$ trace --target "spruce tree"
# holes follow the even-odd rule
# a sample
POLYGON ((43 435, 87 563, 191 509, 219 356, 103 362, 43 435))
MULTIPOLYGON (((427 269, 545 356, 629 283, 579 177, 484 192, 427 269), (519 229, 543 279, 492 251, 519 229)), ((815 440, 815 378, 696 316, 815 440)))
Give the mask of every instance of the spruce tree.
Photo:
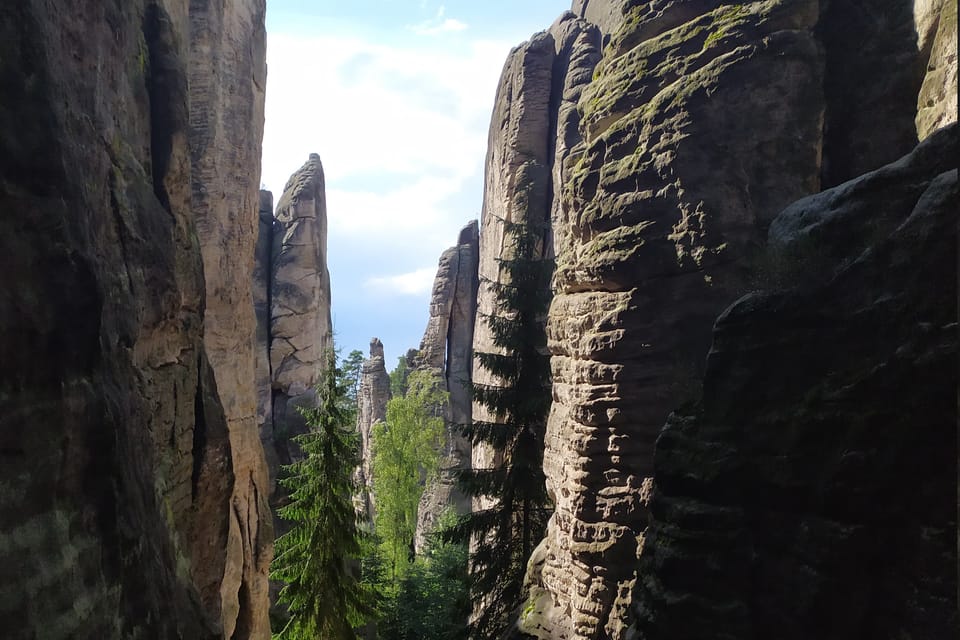
POLYGON ((312 640, 319 637, 325 640, 352 640, 357 637, 354 629, 375 614, 375 596, 369 586, 361 583, 359 572, 359 559, 362 553, 363 534, 353 500, 356 489, 351 475, 359 462, 359 446, 347 390, 332 350, 327 354, 325 371, 317 388, 318 398, 317 407, 301 410, 309 426, 309 432, 295 437, 303 452, 303 458, 283 468, 288 475, 279 481, 290 493, 290 503, 279 510, 280 517, 294 523, 290 531, 277 539, 271 577, 286 583, 279 593, 279 601, 286 604, 291 618, 277 636, 281 640, 312 640))
POLYGON ((474 353, 477 363, 501 382, 497 385, 472 385, 473 398, 494 416, 494 421, 477 421, 459 428, 474 445, 488 445, 501 461, 496 467, 461 471, 457 479, 466 496, 493 500, 493 505, 462 517, 451 538, 471 541, 471 595, 477 606, 469 629, 471 640, 498 639, 508 629, 524 599, 525 566, 536 544, 543 538, 551 509, 542 466, 545 426, 551 403, 551 379, 544 324, 551 297, 552 261, 542 257, 543 240, 530 224, 504 223, 509 248, 499 261, 502 282, 487 282, 495 297, 498 314, 482 318, 491 331, 496 352, 474 353))

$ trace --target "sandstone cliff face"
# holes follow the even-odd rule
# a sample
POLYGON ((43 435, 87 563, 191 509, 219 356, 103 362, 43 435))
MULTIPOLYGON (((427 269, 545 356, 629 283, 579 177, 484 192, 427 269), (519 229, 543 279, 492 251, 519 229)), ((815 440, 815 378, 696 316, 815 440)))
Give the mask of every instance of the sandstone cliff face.
MULTIPOLYGON (((546 32, 538 34, 512 51, 502 73, 489 134, 484 194, 479 243, 479 286, 473 346, 475 352, 495 352, 491 331, 483 320, 485 316, 498 315, 490 283, 502 281, 498 258, 505 257, 505 222, 529 224, 544 235, 542 254, 549 257, 553 252, 549 223, 557 183, 553 176, 564 163, 568 149, 578 140, 576 130, 580 115, 574 109, 581 87, 588 81, 599 55, 600 35, 597 28, 567 12, 546 32)), ((473 447, 472 460, 474 467, 491 467, 499 462, 486 446, 473 447)), ((477 384, 492 385, 497 383, 486 370, 474 365, 471 379, 477 384)), ((474 420, 493 421, 486 408, 474 403, 472 413, 474 420)))
POLYGON ((624 10, 628 4, 628 0, 574 0, 571 9, 573 13, 598 27, 607 37, 618 29, 622 21, 624 10))
POLYGON ((206 2, 190 4, 191 43, 190 86, 190 144, 192 163, 193 206, 201 248, 206 286, 206 305, 204 315, 204 342, 227 419, 235 478, 227 551, 227 564, 221 588, 224 635, 231 638, 269 638, 270 631, 267 613, 269 564, 272 558, 272 518, 267 500, 269 493, 268 476, 258 431, 253 347, 256 323, 253 312, 251 271, 258 228, 260 151, 263 132, 266 73, 264 17, 266 0, 240 0, 225 4, 206 2))
POLYGON ((582 143, 571 152, 560 174, 564 191, 553 224, 557 258, 555 295, 547 327, 554 380, 554 405, 546 432, 545 469, 556 507, 546 539, 536 555, 534 605, 523 629, 540 637, 623 638, 646 515, 644 504, 651 480, 653 443, 668 412, 682 401, 701 372, 714 316, 746 287, 751 257, 774 215, 788 202, 818 188, 822 104, 820 55, 810 30, 817 20, 816 7, 809 3, 766 3, 761 6, 723 6, 699 16, 684 5, 636 4, 613 37, 580 101, 582 143))
POLYGON ((0 626, 10 638, 264 638, 265 594, 259 588, 271 553, 269 530, 260 529, 255 488, 263 470, 247 391, 252 391, 252 317, 223 318, 224 304, 249 304, 249 269, 241 254, 251 254, 260 136, 264 61, 262 2, 235 3, 221 9, 171 0, 106 6, 21 2, 0 8, 0 69, 4 98, 0 111, 0 205, 8 214, 0 221, 4 286, 0 287, 0 542, 4 587, 0 593, 0 626), (217 270, 215 255, 229 245, 241 255, 217 270), (240 345, 231 362, 223 353, 226 343, 240 345), (228 167, 230 178, 209 172, 212 166, 228 167), (223 137, 227 130, 247 132, 246 137, 223 137), (249 183, 232 182, 235 175, 249 176, 249 183))
POLYGON ((270 303, 272 283, 272 261, 274 217, 274 201, 272 192, 261 190, 260 195, 259 210, 253 273, 253 301, 256 324, 254 352, 257 405, 256 419, 267 465, 269 483, 268 496, 274 496, 279 470, 279 461, 274 433, 272 376, 270 360, 270 303))
POLYGON ((717 321, 700 403, 672 414, 658 441, 655 459, 656 483, 638 593, 637 616, 642 637, 652 639, 722 638, 948 638, 957 633, 956 564, 957 216, 959 201, 955 157, 957 125, 937 133, 903 160, 787 207, 770 228, 770 250, 782 285, 738 299, 717 321))
POLYGON ((457 489, 454 474, 457 470, 471 468, 471 444, 456 431, 456 427, 472 420, 472 405, 469 388, 472 368, 472 351, 478 282, 478 224, 473 220, 460 233, 457 245, 444 252, 440 259, 431 297, 430 316, 415 363, 417 368, 428 370, 441 380, 445 391, 449 392, 449 401, 444 410, 446 433, 438 476, 427 484, 419 505, 414 543, 417 553, 422 550, 440 515, 449 507, 460 514, 470 510, 470 501, 457 489))
MULTIPOLYGON (((266 459, 264 483, 258 495, 267 503, 276 536, 285 533, 290 524, 276 516, 276 509, 286 503, 288 493, 276 483, 283 465, 290 464, 300 453, 292 437, 306 431, 306 424, 297 410, 297 406, 311 406, 316 402, 315 387, 323 366, 323 353, 332 346, 330 284, 326 261, 327 224, 323 169, 318 154, 311 154, 307 162, 291 176, 274 212, 272 193, 265 191, 260 192, 253 276, 253 306, 256 318, 256 338, 254 342, 256 390, 251 397, 256 403, 254 418, 266 459)), ((282 584, 274 582, 269 584, 269 600, 274 604, 282 584)), ((274 610, 275 614, 283 616, 283 611, 274 610)))
POLYGON ((358 486, 363 490, 363 504, 367 520, 371 522, 375 519, 375 504, 373 490, 372 462, 373 458, 372 433, 374 424, 385 420, 387 404, 391 395, 390 379, 385 366, 384 351, 383 345, 379 339, 373 338, 370 344, 370 356, 362 365, 357 401, 358 405, 357 430, 361 437, 361 463, 358 486))
MULTIPOLYGON (((535 150, 544 129, 550 131, 547 165, 552 167, 552 196, 548 196, 557 269, 547 329, 554 377, 554 403, 547 433, 544 470, 557 510, 527 572, 532 589, 520 628, 541 638, 624 638, 653 481, 653 444, 669 411, 697 396, 714 319, 724 307, 778 269, 762 251, 772 219, 787 203, 878 167, 902 155, 942 123, 956 120, 955 3, 941 1, 841 3, 767 1, 753 3, 577 0, 573 12, 597 24, 602 35, 602 59, 598 64, 582 30, 573 47, 566 79, 555 65, 552 83, 567 82, 558 105, 556 90, 544 123, 527 101, 543 93, 542 83, 516 83, 535 76, 517 63, 544 49, 542 33, 510 54, 494 112, 481 245, 481 274, 489 273, 503 236, 486 211, 540 211, 540 199, 530 172, 543 162, 530 151, 511 167, 510 149, 535 150), (524 188, 520 207, 510 189, 496 189, 504 173, 524 188), (511 122, 504 116, 515 103, 529 122, 511 122)), ((481 327, 475 347, 484 348, 481 327)))

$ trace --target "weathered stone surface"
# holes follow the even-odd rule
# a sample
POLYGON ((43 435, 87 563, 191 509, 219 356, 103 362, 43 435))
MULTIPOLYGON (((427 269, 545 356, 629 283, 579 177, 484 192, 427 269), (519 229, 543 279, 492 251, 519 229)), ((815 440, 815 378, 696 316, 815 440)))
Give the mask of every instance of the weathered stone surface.
POLYGON ((274 430, 282 435, 274 438, 281 464, 289 464, 294 453, 290 448, 289 437, 304 431, 305 425, 295 406, 315 404, 315 388, 323 363, 323 355, 332 345, 330 306, 330 281, 326 263, 327 225, 325 186, 322 166, 318 154, 311 154, 309 160, 290 178, 276 207, 271 258, 272 275, 270 293, 270 361, 272 377, 274 430))
POLYGON ((383 345, 378 338, 373 338, 370 343, 370 356, 362 365, 358 394, 358 412, 357 429, 361 437, 361 465, 358 484, 364 491, 362 497, 367 518, 371 523, 375 516, 372 464, 373 460, 372 433, 374 424, 385 420, 387 404, 391 396, 390 378, 386 370, 383 345))
POLYGON ((224 295, 249 304, 249 264, 236 263, 240 273, 205 273, 204 261, 219 243, 252 250, 251 192, 236 174, 257 183, 261 94, 254 85, 263 65, 263 3, 237 3, 214 10, 224 25, 214 42, 202 39, 209 8, 172 0, 146 3, 135 0, 121 4, 28 2, 6 3, 0 11, 0 206, 7 213, 0 222, 0 458, 0 627, 9 638, 221 638, 230 624, 232 638, 257 638, 256 568, 269 561, 269 534, 256 543, 233 529, 237 508, 248 522, 256 523, 256 504, 245 492, 258 459, 245 447, 243 405, 253 385, 250 347, 236 356, 236 375, 224 369, 220 341, 251 342, 253 322, 217 323, 224 295), (229 196, 222 209, 197 194, 198 185, 229 196), (227 209, 239 219, 237 231, 220 226, 227 209), (217 163, 230 169, 230 182, 206 170, 217 163), (217 130, 237 126, 228 145, 217 130), (221 76, 205 85, 201 80, 214 67, 221 76), (224 293, 208 293, 213 282, 225 286, 224 293))
POLYGON ((954 151, 959 138, 956 125, 934 134, 910 155, 892 165, 791 205, 774 221, 770 231, 771 263, 781 266, 774 288, 744 296, 717 319, 700 402, 672 415, 656 444, 656 483, 641 570, 637 608, 640 636, 649 640, 716 637, 735 639, 948 638, 957 632, 956 392, 957 388, 957 211, 960 206, 954 151))
POLYGON ((927 35, 928 43, 921 39, 920 46, 921 51, 930 50, 924 78, 918 99, 916 125, 918 138, 922 140, 929 136, 932 132, 946 125, 957 121, 958 65, 958 43, 957 0, 945 0, 941 2, 931 2, 934 6, 919 14, 917 27, 922 36, 933 32, 933 37, 927 35))
POLYGON ((607 36, 617 31, 623 19, 624 11, 629 4, 628 0, 574 0, 571 9, 574 14, 599 27, 603 34, 607 36))
POLYGON ((427 483, 419 504, 414 544, 418 553, 424 548, 429 533, 434 530, 437 519, 449 508, 461 514, 470 510, 470 501, 456 487, 455 472, 471 466, 471 443, 457 432, 456 425, 468 424, 472 417, 470 386, 472 363, 472 350, 478 283, 478 224, 472 220, 460 233, 457 245, 444 252, 440 259, 431 297, 430 316, 416 360, 417 367, 431 372, 441 380, 450 397, 443 413, 446 431, 438 476, 427 483))
POLYGON ((252 270, 257 233, 259 200, 259 166, 264 117, 264 94, 266 82, 265 0, 239 0, 229 3, 190 3, 190 144, 193 167, 193 206, 203 259, 206 293, 204 320, 204 343, 227 419, 235 477, 225 573, 221 587, 224 635, 233 639, 269 638, 268 601, 268 574, 272 553, 272 519, 267 500, 269 493, 268 476, 256 419, 257 403, 253 350, 256 325, 253 311, 252 270))
MULTIPOLYGON (((567 11, 547 32, 538 34, 512 52, 505 65, 498 90, 489 138, 484 199, 480 233, 479 290, 473 346, 475 352, 496 352, 485 317, 504 313, 496 305, 490 283, 502 281, 498 259, 510 257, 505 247, 505 222, 529 224, 545 236, 541 254, 551 256, 555 239, 549 228, 551 212, 557 205, 561 184, 559 178, 570 151, 580 140, 578 126, 580 117, 576 107, 582 89, 590 80, 593 69, 599 59, 600 30, 567 11)), ((493 452, 485 446, 475 446, 471 454, 474 468, 490 467, 500 463, 493 452)), ((497 382, 486 370, 474 365, 473 382, 490 385, 497 382)), ((494 421, 485 408, 474 404, 472 416, 475 420, 494 421)), ((477 507, 489 506, 482 500, 477 500, 477 507)))
MULTIPOLYGON (((463 424, 470 422, 472 414, 472 404, 469 390, 473 363, 473 340, 477 302, 479 249, 479 229, 476 221, 472 221, 461 230, 457 245, 458 263, 450 313, 446 353, 445 376, 449 394, 450 423, 463 424)), ((460 448, 460 453, 469 456, 469 449, 460 448)))
POLYGON ((273 214, 273 196, 271 192, 260 190, 260 198, 253 275, 253 300, 256 323, 256 332, 254 348, 257 402, 256 420, 267 463, 269 483, 268 496, 274 497, 276 489, 276 482, 279 471, 279 460, 275 443, 273 416, 273 400, 272 377, 270 358, 270 301, 272 273, 273 230, 275 222, 273 214))
POLYGON ((769 222, 785 204, 818 188, 822 113, 822 62, 811 31, 817 19, 817 3, 771 2, 737 5, 656 2, 632 4, 580 99, 582 143, 567 156, 562 173, 563 197, 553 220, 557 259, 556 290, 547 325, 554 380, 554 403, 546 434, 545 471, 557 509, 530 576, 538 583, 534 613, 524 621, 524 630, 544 638, 625 638, 627 612, 645 520, 645 502, 651 480, 653 442, 668 413, 685 398, 701 374, 714 316, 749 285, 750 256, 762 242, 769 222))
MULTIPOLYGON (((505 252, 505 223, 531 223, 545 228, 550 209, 550 143, 551 125, 550 108, 553 63, 555 57, 553 36, 543 31, 513 50, 506 61, 501 77, 490 127, 485 172, 484 196, 479 237, 479 281, 477 311, 473 342, 473 352, 497 352, 491 331, 483 317, 503 314, 497 309, 491 283, 502 282, 499 259, 510 257, 505 252)), ((490 468, 500 462, 488 446, 479 445, 472 448, 472 464, 474 468, 490 468)), ((490 373, 474 363, 471 377, 474 383, 494 386, 498 383, 490 373)), ((474 403, 472 409, 473 420, 492 422, 497 421, 484 406, 474 403)), ((482 499, 475 504, 479 509, 487 506, 482 499)))

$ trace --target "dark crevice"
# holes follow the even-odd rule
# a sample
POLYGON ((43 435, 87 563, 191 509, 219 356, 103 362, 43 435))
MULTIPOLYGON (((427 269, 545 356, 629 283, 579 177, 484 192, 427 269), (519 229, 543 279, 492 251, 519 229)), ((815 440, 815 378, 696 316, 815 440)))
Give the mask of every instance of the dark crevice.
MULTIPOLYGON (((231 636, 231 640, 250 640, 253 629, 253 618, 252 613, 255 607, 251 597, 250 590, 247 579, 242 577, 238 593, 238 611, 236 623, 233 634, 231 636)), ((234 504, 232 517, 236 519, 238 526, 242 528, 242 524, 244 520, 238 506, 234 504)))
POLYGON ((174 44, 174 34, 169 16, 159 5, 150 3, 146 9, 143 25, 143 31, 147 52, 145 74, 150 106, 151 170, 154 194, 165 209, 171 211, 170 199, 165 183, 173 150, 173 135, 186 121, 185 105, 180 103, 184 88, 185 76, 179 65, 179 56, 174 44))
POLYGON ((198 359, 197 385, 194 404, 194 423, 192 453, 193 467, 191 481, 191 492, 192 500, 196 500, 198 494, 199 482, 207 444, 208 428, 204 405, 203 371, 204 365, 202 355, 198 359))

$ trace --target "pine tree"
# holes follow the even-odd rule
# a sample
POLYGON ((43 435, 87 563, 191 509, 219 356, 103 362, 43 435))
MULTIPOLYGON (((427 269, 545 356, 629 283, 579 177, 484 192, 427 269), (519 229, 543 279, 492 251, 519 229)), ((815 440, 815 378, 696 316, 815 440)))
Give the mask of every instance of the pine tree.
POLYGON ((453 539, 471 539, 471 596, 478 606, 470 625, 471 640, 499 639, 512 623, 515 612, 525 598, 523 586, 527 562, 535 546, 544 535, 551 508, 546 491, 542 462, 545 427, 551 403, 551 378, 544 323, 551 296, 552 261, 541 257, 543 242, 529 224, 504 223, 509 245, 506 257, 499 260, 503 282, 489 282, 500 315, 483 317, 492 334, 496 352, 474 353, 477 363, 501 382, 497 386, 472 385, 473 398, 494 416, 495 422, 477 421, 459 428, 474 445, 487 445, 501 461, 496 467, 461 471, 457 480, 464 493, 475 498, 492 499, 493 505, 464 516, 454 530, 453 539))
POLYGON ((342 360, 341 366, 344 379, 347 385, 347 398, 355 404, 357 401, 364 357, 362 352, 358 350, 352 350, 347 357, 342 360))
POLYGON ((280 517, 295 523, 290 531, 277 539, 271 577, 285 582, 278 599, 287 605, 291 619, 276 637, 282 640, 305 640, 320 637, 326 640, 352 640, 357 637, 354 629, 375 614, 375 596, 369 587, 360 582, 359 567, 363 535, 352 498, 356 490, 351 476, 359 461, 358 444, 346 386, 337 367, 335 354, 331 350, 326 359, 326 367, 317 389, 318 407, 301 410, 310 428, 308 433, 295 437, 303 452, 303 458, 284 468, 288 475, 279 482, 290 491, 290 503, 279 510, 280 517))

